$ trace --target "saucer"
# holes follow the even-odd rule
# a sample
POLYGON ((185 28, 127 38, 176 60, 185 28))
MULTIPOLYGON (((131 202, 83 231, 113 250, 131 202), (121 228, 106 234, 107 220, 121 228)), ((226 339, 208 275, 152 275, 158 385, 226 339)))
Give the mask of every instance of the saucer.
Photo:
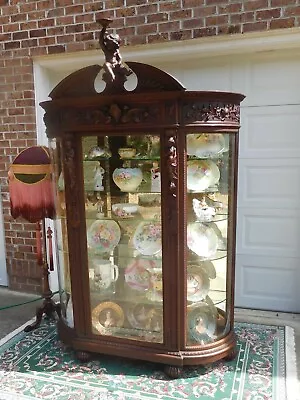
POLYGON ((212 342, 215 338, 215 334, 217 326, 216 320, 210 308, 207 304, 203 303, 203 304, 196 308, 191 311, 188 316, 188 328, 190 337, 194 340, 200 344, 204 344, 212 342))
POLYGON ((125 270, 124 277, 125 275, 125 281, 129 287, 135 290, 140 291, 147 291, 150 287, 150 274, 148 270, 152 268, 153 261, 151 260, 140 259, 136 259, 128 264, 125 270))
POLYGON ((220 177, 220 172, 218 167, 213 161, 209 160, 189 160, 187 163, 187 190, 193 192, 203 192, 209 188, 210 186, 215 185, 219 181, 220 177))
POLYGON ((87 231, 87 239, 88 247, 96 252, 101 253, 107 253, 113 250, 118 244, 120 240, 121 236, 121 232, 119 226, 115 221, 111 220, 98 220, 93 222, 87 231))
POLYGON ((197 302, 203 300, 207 295, 209 291, 210 287, 210 282, 208 274, 204 270, 200 268, 194 267, 188 267, 187 272, 187 300, 193 302, 197 302))
POLYGON ((133 236, 133 244, 136 250, 137 250, 143 255, 151 256, 156 254, 160 252, 162 247, 161 238, 161 223, 157 221, 142 221, 137 227, 135 232, 133 236))
POLYGON ((200 257, 204 258, 208 258, 212 256, 216 253, 219 241, 219 239, 214 229, 211 228, 199 222, 188 223, 187 230, 187 244, 188 248, 200 257))

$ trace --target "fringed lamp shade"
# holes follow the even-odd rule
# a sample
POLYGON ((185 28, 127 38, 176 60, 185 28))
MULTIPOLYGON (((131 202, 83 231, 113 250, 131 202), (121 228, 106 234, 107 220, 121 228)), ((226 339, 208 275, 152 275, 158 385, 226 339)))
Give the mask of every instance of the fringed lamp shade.
POLYGON ((45 218, 53 219, 55 213, 54 198, 51 176, 51 162, 48 148, 43 146, 33 146, 22 151, 14 160, 8 172, 11 213, 13 218, 22 217, 30 222, 37 222, 45 218))
POLYGON ((43 146, 33 146, 22 151, 15 159, 9 169, 8 174, 11 214, 13 218, 22 217, 26 220, 36 224, 37 263, 41 266, 42 274, 42 287, 44 300, 42 306, 37 309, 36 318, 35 322, 26 326, 24 330, 28 332, 38 327, 45 312, 49 318, 56 312, 60 317, 60 306, 52 300, 53 294, 49 285, 49 272, 47 260, 47 248, 46 241, 48 240, 50 271, 53 271, 52 232, 49 227, 46 233, 44 220, 42 224, 43 230, 43 245, 41 235, 41 221, 47 218, 53 219, 55 215, 54 198, 54 191, 52 179, 52 172, 50 156, 48 148, 43 146))
MULTIPOLYGON (((14 219, 21 217, 28 221, 36 224, 37 261, 39 265, 43 265, 43 257, 42 250, 40 221, 46 218, 53 219, 55 214, 53 186, 52 185, 51 162, 48 148, 43 146, 33 146, 22 151, 15 159, 9 169, 8 174, 11 214, 14 219)), ((50 256, 52 265, 52 250, 50 256)))

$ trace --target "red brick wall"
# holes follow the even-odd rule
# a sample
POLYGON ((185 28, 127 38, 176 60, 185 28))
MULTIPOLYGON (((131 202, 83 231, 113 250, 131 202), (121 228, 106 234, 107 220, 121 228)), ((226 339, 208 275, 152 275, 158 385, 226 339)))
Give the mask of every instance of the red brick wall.
POLYGON ((8 270, 11 288, 32 292, 40 291, 40 272, 35 263, 35 251, 34 226, 21 220, 15 221, 10 217, 7 177, 7 171, 15 156, 23 149, 34 144, 36 140, 34 92, 32 62, 32 57, 41 55, 67 53, 98 48, 97 35, 100 26, 95 22, 97 17, 102 16, 112 17, 114 21, 113 27, 117 28, 126 45, 131 45, 190 39, 205 36, 240 33, 295 27, 299 25, 300 7, 297 0, 150 0, 128 0, 124 1, 118 0, 89 1, 82 0, 0 0, 0 144, 0 183, 2 191, 8 270))

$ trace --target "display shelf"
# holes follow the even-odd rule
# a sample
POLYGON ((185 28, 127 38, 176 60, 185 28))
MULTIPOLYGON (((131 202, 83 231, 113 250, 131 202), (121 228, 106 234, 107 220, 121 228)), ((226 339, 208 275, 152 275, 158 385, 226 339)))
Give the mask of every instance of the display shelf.
POLYGON ((200 190, 189 190, 188 188, 187 193, 188 194, 209 194, 213 193, 214 194, 219 192, 219 188, 215 186, 214 187, 210 187, 206 189, 200 190))
POLYGON ((215 162, 224 160, 224 159, 228 153, 228 150, 220 154, 207 156, 208 157, 200 157, 189 155, 187 156, 187 160, 199 160, 203 161, 207 160, 211 160, 215 161, 215 162))
POLYGON ((202 257, 195 254, 189 254, 187 260, 188 264, 192 263, 196 261, 213 261, 225 258, 227 255, 227 251, 225 250, 218 250, 217 252, 212 255, 208 257, 202 257))
MULTIPOLYGON (((136 216, 128 218, 120 218, 112 216, 102 216, 96 217, 92 215, 88 215, 88 213, 85 219, 87 221, 107 220, 112 220, 117 222, 118 223, 124 223, 128 222, 128 223, 132 222, 132 223, 136 222, 149 221, 149 222, 154 221, 154 222, 158 220, 154 218, 145 218, 141 216, 138 217, 136 216)), ((211 221, 209 222, 213 222, 215 221, 211 221)), ((151 210, 148 211, 151 212, 151 210)), ((222 220, 224 219, 219 219, 222 220)))
MULTIPOLYGON (((154 221, 154 222, 158 220, 157 218, 145 218, 141 216, 143 215, 124 218, 123 218, 112 216, 96 216, 96 212, 90 214, 90 212, 86 214, 86 221, 90 221, 103 220, 107 219, 108 220, 113 220, 117 222, 118 223, 132 223, 144 221, 154 221)), ((216 214, 212 219, 200 221, 195 218, 191 218, 190 217, 189 222, 201 223, 206 224, 217 222, 224 221, 228 219, 228 214, 216 214)), ((62 215, 61 219, 65 219, 67 217, 62 215)), ((149 213, 151 213, 151 207, 149 207, 149 213)), ((111 210, 108 211, 111 213, 111 210)))
POLYGON ((156 306, 162 304, 162 300, 157 301, 153 301, 149 299, 146 295, 146 291, 144 292, 139 292, 129 288, 123 287, 124 293, 123 295, 119 295, 115 293, 103 293, 99 293, 99 290, 92 288, 94 286, 89 286, 91 287, 91 303, 95 306, 100 303, 107 301, 111 301, 115 302, 119 304, 126 304, 130 306, 138 304, 142 304, 150 306, 156 306))
MULTIPOLYGON (((158 260, 156 261, 162 260, 162 256, 157 254, 153 255, 144 255, 140 253, 133 246, 129 247, 127 243, 120 243, 114 250, 106 253, 102 252, 92 251, 94 250, 88 250, 90 257, 97 256, 101 256, 105 259, 109 259, 111 257, 115 257, 121 260, 133 260, 137 258, 148 260, 158 260), (116 253, 116 249, 123 247, 121 246, 125 246, 127 250, 134 251, 134 254, 130 255, 120 255, 116 253)), ((213 261, 222 259, 227 257, 227 250, 218 250, 216 253, 209 257, 201 257, 195 254, 188 255, 187 264, 189 265, 194 264, 198 262, 213 261)), ((57 244, 57 250, 67 255, 69 254, 69 251, 64 249, 61 244, 57 244)))

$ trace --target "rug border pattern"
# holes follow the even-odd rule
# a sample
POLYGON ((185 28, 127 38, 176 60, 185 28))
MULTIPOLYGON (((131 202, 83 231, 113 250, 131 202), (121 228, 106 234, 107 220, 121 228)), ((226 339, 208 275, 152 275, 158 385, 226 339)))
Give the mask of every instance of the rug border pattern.
MULTIPOLYGON (((286 325, 274 324, 258 324, 254 322, 248 322, 236 321, 236 324, 242 323, 245 325, 256 327, 271 327, 283 327, 283 330, 278 330, 280 333, 277 350, 278 359, 277 373, 281 374, 277 382, 279 397, 276 397, 274 392, 274 400, 281 400, 285 399, 290 400, 300 400, 298 396, 300 392, 300 385, 297 376, 296 356, 295 345, 295 333, 294 328, 286 325), (287 376, 288 385, 286 385, 285 376, 287 376)), ((0 346, 3 349, 10 346, 15 342, 21 339, 25 335, 24 330, 25 326, 33 322, 36 318, 33 318, 0 340, 0 346)), ((0 400, 16 400, 16 394, 12 394, 7 392, 0 392, 0 400)), ((17 400, 36 400, 36 397, 33 397, 25 395, 18 395, 17 400)), ((241 388, 244 383, 244 381, 240 384, 238 393, 236 397, 237 400, 243 400, 241 388)), ((154 400, 155 397, 149 396, 149 394, 146 394, 138 399, 150 400, 154 400)), ((107 397, 104 390, 103 395, 104 395, 103 400, 107 397)), ((244 376, 241 373, 241 380, 244 380, 244 376)), ((234 378, 233 388, 235 384, 235 380, 234 378)), ((100 387, 98 392, 101 392, 100 387)), ((19 374, 16 371, 15 374, 19 374)))

